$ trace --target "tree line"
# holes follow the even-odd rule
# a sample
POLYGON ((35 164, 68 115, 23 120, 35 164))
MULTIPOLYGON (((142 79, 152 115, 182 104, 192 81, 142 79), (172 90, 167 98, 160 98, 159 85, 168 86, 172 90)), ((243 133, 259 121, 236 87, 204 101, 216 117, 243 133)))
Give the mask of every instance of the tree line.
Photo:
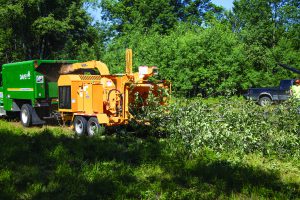
POLYGON ((0 0, 0 63, 4 63, 35 59, 77 59, 83 61, 94 59, 104 61, 110 67, 111 71, 120 73, 124 71, 124 57, 126 48, 132 48, 134 52, 134 66, 136 70, 139 65, 159 66, 160 70, 160 76, 171 81, 173 85, 173 89, 179 94, 187 96, 214 96, 228 94, 240 94, 250 87, 277 85, 281 79, 297 77, 296 75, 277 66, 278 62, 300 68, 300 2, 296 0, 235 0, 233 10, 227 10, 222 7, 215 5, 209 0, 103 0, 99 1, 95 0, 0 0), (95 23, 87 10, 97 6, 102 11, 98 14, 102 21, 95 23))

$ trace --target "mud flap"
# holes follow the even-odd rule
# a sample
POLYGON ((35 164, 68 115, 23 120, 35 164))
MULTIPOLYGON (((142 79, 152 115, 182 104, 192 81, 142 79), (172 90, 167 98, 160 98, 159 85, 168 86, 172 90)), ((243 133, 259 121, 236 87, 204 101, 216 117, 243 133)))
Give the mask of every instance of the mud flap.
POLYGON ((40 119, 40 118, 33 107, 30 107, 32 116, 31 115, 32 119, 32 125, 44 125, 46 122, 45 121, 40 119))

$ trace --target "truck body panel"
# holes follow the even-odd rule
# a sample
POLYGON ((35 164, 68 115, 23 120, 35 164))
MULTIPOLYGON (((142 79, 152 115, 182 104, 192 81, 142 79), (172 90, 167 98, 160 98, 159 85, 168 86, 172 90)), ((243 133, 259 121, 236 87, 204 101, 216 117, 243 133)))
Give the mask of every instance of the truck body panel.
POLYGON ((14 63, 4 64, 2 67, 2 84, 3 96, 0 95, 0 102, 3 101, 4 110, 9 111, 20 111, 20 106, 17 102, 21 101, 26 102, 35 106, 42 105, 36 103, 42 100, 49 100, 53 98, 58 98, 58 92, 57 81, 59 76, 58 72, 62 64, 69 64, 74 63, 79 61, 71 60, 66 61, 56 60, 32 60, 30 61, 18 62, 14 63), (49 75, 51 73, 54 75, 49 75))

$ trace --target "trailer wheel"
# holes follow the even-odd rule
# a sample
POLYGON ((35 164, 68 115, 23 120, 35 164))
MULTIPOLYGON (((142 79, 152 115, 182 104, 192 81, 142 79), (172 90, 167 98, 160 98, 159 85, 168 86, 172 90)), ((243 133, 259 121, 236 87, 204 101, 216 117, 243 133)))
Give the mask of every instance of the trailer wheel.
POLYGON ((268 106, 272 104, 272 101, 270 97, 264 96, 260 98, 258 103, 260 104, 258 105, 265 107, 263 106, 268 106))
POLYGON ((84 117, 80 116, 76 116, 74 120, 74 127, 75 133, 79 136, 85 135, 86 134, 87 126, 87 121, 84 117))
POLYGON ((100 125, 97 118, 95 117, 91 117, 88 121, 87 128, 88 136, 94 136, 98 134, 98 135, 102 135, 104 133, 105 129, 102 125, 100 125))
POLYGON ((33 109, 31 105, 27 104, 23 104, 21 108, 20 116, 21 122, 21 124, 25 127, 29 127, 32 123, 32 109, 33 109))

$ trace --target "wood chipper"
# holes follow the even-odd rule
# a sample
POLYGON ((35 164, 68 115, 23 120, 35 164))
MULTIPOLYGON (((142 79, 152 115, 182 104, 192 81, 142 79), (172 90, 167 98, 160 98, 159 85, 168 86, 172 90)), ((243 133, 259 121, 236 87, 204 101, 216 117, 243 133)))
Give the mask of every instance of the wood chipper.
POLYGON ((76 63, 72 64, 67 67, 72 73, 67 72, 67 75, 61 75, 58 81, 59 95, 59 107, 58 109, 64 122, 72 121, 73 123, 75 132, 79 135, 87 134, 89 135, 93 135, 101 129, 101 125, 108 126, 122 125, 128 123, 128 120, 133 117, 129 111, 129 106, 133 99, 132 95, 137 92, 145 99, 150 90, 154 90, 158 87, 169 87, 163 82, 155 84, 148 81, 149 78, 157 73, 157 68, 144 66, 139 67, 139 72, 135 73, 132 72, 132 50, 127 48, 126 55, 126 73, 124 74, 110 75, 107 67, 104 63, 97 61, 93 61, 82 63, 76 63), (91 73, 90 69, 96 69, 92 74, 86 74, 85 72, 91 73), (82 74, 77 74, 78 69, 82 74), (96 70, 100 74, 95 74, 96 70))

